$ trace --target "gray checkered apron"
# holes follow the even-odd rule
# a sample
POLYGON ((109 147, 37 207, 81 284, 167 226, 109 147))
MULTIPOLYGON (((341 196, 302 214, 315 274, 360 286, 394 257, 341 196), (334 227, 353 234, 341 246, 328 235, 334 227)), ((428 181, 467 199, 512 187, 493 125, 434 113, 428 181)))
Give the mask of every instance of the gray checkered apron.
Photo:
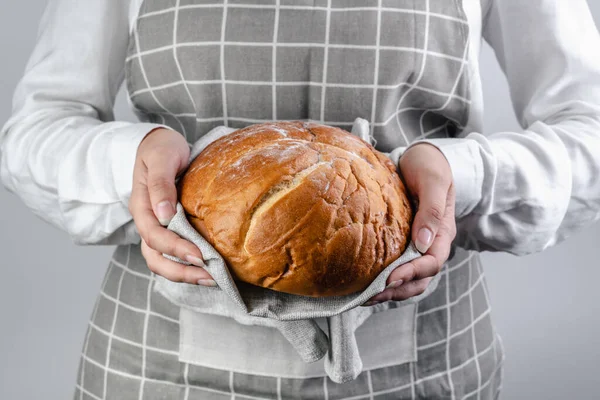
MULTIPOLYGON (((370 0, 352 1, 330 0, 145 0, 132 33, 126 65, 127 89, 139 119, 166 124, 184 135, 191 144, 215 125, 239 127, 263 121, 288 119, 311 120, 349 129, 356 116, 370 120, 377 149, 387 152, 422 137, 452 137, 465 126, 470 102, 467 59, 469 28, 459 0, 370 0)), ((478 254, 457 249, 442 270, 442 280, 434 292, 417 305, 417 361, 364 371, 355 381, 337 385, 326 377, 296 379, 253 375, 203 367, 179 361, 179 309, 153 290, 154 276, 148 269, 137 244, 117 246, 109 266, 89 323, 77 377, 75 399, 395 399, 496 399, 500 392, 504 354, 491 320, 488 292, 478 254)))

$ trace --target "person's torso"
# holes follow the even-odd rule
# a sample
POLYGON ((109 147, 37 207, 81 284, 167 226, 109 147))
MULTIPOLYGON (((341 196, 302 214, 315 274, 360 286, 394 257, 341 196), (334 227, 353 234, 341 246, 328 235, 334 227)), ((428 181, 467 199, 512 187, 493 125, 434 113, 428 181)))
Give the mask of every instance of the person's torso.
MULTIPOLYGON (((369 0, 357 1, 323 0, 298 1, 284 0, 143 0, 135 17, 126 62, 126 83, 131 102, 140 119, 165 124, 184 135, 190 144, 216 126, 243 127, 254 123, 277 120, 310 120, 349 129, 358 116, 371 122, 376 149, 386 152, 424 137, 449 137, 459 135, 477 123, 480 107, 478 78, 473 39, 479 39, 480 25, 472 22, 479 10, 479 0, 465 0, 466 8, 460 0, 369 0)), ((454 282, 470 282, 459 286, 463 292, 451 291, 445 283, 419 306, 420 314, 444 309, 454 299, 470 299, 472 289, 483 277, 466 262, 472 255, 458 250, 456 256, 446 264, 454 282)), ((462 303, 454 307, 462 322, 467 320, 468 306, 462 303)), ((430 322, 430 329, 441 332, 446 321, 441 319, 430 322)), ((423 340, 414 335, 414 355, 423 340)), ((394 331, 390 331, 388 340, 393 340, 394 331)), ((480 292, 481 303, 488 304, 480 292)), ((429 343, 423 351, 431 351, 429 343)))
POLYGON ((133 27, 126 66, 127 87, 133 106, 142 119, 166 124, 183 134, 190 143, 218 124, 239 127, 264 121, 281 120, 310 120, 349 129, 357 116, 370 121, 377 148, 386 152, 420 138, 453 136, 462 131, 469 120, 473 55, 469 54, 470 29, 469 20, 460 0, 387 0, 353 1, 331 0, 275 1, 244 0, 222 1, 184 0, 147 0, 142 2, 133 27))

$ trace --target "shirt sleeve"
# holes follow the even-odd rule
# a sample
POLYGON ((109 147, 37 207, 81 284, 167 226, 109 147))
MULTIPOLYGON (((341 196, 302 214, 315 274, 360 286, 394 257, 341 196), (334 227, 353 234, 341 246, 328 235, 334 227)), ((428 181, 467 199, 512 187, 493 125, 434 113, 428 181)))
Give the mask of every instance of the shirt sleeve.
POLYGON ((139 236, 128 210, 128 203, 131 192, 133 169, 137 148, 146 134, 163 125, 114 121, 113 107, 116 95, 124 79, 124 67, 129 38, 129 2, 100 0, 50 0, 41 20, 37 41, 24 73, 14 92, 12 116, 0 131, 1 179, 6 189, 18 196, 39 217, 69 234, 75 244, 122 244, 139 242, 139 236))
POLYGON ((484 19, 483 36, 492 47, 508 81, 513 106, 523 131, 519 132, 497 132, 487 136, 474 132, 464 138, 425 140, 441 149, 450 163, 457 191, 457 245, 468 249, 507 252, 520 255, 536 252, 553 245, 600 218, 600 38, 585 0, 541 0, 533 1, 511 0, 492 0, 484 19))

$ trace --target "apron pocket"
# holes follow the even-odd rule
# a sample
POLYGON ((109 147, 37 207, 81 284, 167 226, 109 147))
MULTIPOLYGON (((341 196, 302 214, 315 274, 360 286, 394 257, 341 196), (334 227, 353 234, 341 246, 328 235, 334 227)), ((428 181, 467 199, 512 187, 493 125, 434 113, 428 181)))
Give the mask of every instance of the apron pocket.
MULTIPOLYGON (((305 363, 292 346, 276 328, 254 325, 245 325, 237 322, 232 318, 196 312, 182 307, 180 313, 180 361, 201 366, 253 375, 272 376, 286 378, 299 378, 322 377, 327 375, 324 368, 325 357, 315 363, 305 363)), ((356 329, 356 338, 363 365, 363 370, 367 370, 416 361, 416 303, 375 313, 356 329)), ((324 332, 328 332, 326 319, 317 317, 316 321, 324 332)))

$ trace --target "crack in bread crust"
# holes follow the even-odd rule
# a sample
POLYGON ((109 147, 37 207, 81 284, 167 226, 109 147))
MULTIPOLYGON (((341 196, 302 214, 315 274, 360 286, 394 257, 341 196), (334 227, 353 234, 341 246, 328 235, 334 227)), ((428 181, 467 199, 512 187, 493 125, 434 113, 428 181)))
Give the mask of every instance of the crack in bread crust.
POLYGON ((271 187, 261 198, 256 205, 251 211, 249 217, 250 222, 244 238, 244 249, 248 254, 252 254, 247 250, 248 234, 251 231, 256 223, 257 217, 264 213, 264 210, 270 207, 278 200, 298 187, 303 182, 304 178, 323 165, 332 165, 332 162, 326 162, 320 161, 296 173, 289 179, 287 179, 271 187))
POLYGON ((279 273, 278 273, 276 277, 268 277, 274 280, 265 286, 265 287, 269 288, 273 288, 280 280, 284 278, 296 269, 296 266, 292 256, 290 246, 286 245, 284 248, 287 256, 287 261, 284 266, 283 270, 279 273))

